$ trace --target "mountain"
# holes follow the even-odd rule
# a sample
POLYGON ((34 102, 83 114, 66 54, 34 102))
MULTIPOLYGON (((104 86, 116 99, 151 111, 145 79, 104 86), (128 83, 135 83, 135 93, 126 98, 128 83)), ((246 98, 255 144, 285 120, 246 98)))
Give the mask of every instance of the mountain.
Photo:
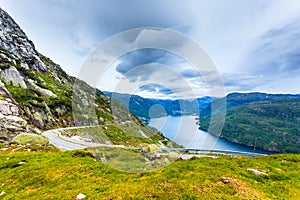
MULTIPOLYGON (((220 105, 223 103, 221 102, 226 102, 226 109, 228 109, 239 106, 243 105, 243 104, 255 102, 272 100, 288 98, 300 98, 300 94, 271 94, 255 92, 251 92, 253 93, 232 93, 223 98, 215 99, 214 102, 215 105, 220 105)), ((211 113, 211 104, 209 104, 206 108, 202 110, 200 114, 203 116, 209 116, 211 113)))
POLYGON ((298 94, 271 94, 255 92, 251 92, 253 93, 232 93, 230 94, 226 97, 227 101, 227 107, 229 108, 239 106, 244 104, 247 103, 262 101, 274 100, 279 99, 296 98, 300 98, 300 95, 298 94))
POLYGON ((199 109, 203 109, 207 107, 207 105, 211 102, 212 98, 205 96, 207 97, 198 98, 194 100, 189 100, 183 99, 175 100, 165 99, 167 100, 162 99, 158 99, 144 98, 140 96, 127 94, 115 93, 104 91, 104 94, 110 97, 117 99, 125 104, 129 110, 137 116, 142 119, 147 119, 161 117, 168 115, 174 115, 172 116, 183 115, 199 115, 199 109))
MULTIPOLYGON (((239 106, 233 106, 227 110, 225 124, 222 131, 221 137, 233 142, 256 147, 266 150, 287 153, 293 152, 298 153, 300 152, 300 98, 297 98, 293 95, 271 95, 270 98, 274 100, 268 100, 264 99, 263 101, 248 103, 244 103, 239 106), (284 97, 286 98, 279 98, 284 97)), ((208 130, 210 119, 210 115, 206 116, 202 116, 200 121, 201 129, 208 130)), ((244 102, 238 100, 234 102, 244 102)), ((212 123, 211 126, 215 126, 212 123)), ((260 95, 261 97, 265 95, 260 95)), ((211 132, 213 134, 217 134, 212 132, 211 132)))
MULTIPOLYGON (((112 105, 109 97, 106 96, 100 91, 91 87, 83 81, 77 79, 68 75, 60 66, 38 52, 35 48, 33 42, 29 40, 24 32, 8 14, 0 8, 0 142, 10 142, 18 135, 22 133, 28 133, 39 134, 44 130, 62 127, 105 124, 105 133, 110 134, 121 134, 120 138, 125 138, 133 142, 141 141, 149 143, 167 140, 161 134, 157 134, 152 130, 146 130, 144 126, 136 117, 126 110, 120 102, 112 101, 114 108, 118 108, 118 115, 113 115, 111 109, 112 105), (141 135, 142 130, 144 131, 140 140, 134 140, 130 137, 125 135, 129 133, 141 135), (146 140, 144 136, 148 134, 147 133, 152 134, 146 140), (86 109, 82 107, 90 107, 90 109, 86 109)), ((127 141, 119 141, 119 143, 124 143, 127 141)))
MULTIPOLYGON (((22 30, 6 12, 0 9, 0 96, 1 108, 0 106, 1 136, 2 140, 8 140, 20 133, 26 132, 39 133, 38 129, 42 130, 64 126, 73 126, 74 124, 72 113, 72 89, 74 83, 79 80, 66 74, 59 65, 56 64, 48 58, 38 53, 32 41, 30 41, 22 30)), ((98 90, 94 100, 99 106, 99 119, 101 115, 106 120, 111 120, 113 116, 105 109, 109 108, 108 99, 98 90)), ((82 84, 92 90, 87 84, 82 84)), ((85 91, 80 91, 87 95, 85 91)))

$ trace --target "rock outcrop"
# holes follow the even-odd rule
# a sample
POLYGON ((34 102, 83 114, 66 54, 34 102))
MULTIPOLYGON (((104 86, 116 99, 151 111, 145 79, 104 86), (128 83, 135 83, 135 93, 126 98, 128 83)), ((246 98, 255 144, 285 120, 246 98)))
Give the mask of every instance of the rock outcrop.
POLYGON ((5 99, 0 99, 0 141, 7 140, 11 140, 17 135, 21 133, 28 132, 29 132, 29 128, 27 122, 27 121, 20 117, 19 109, 17 105, 12 102, 11 99, 7 98, 5 99))
POLYGON ((29 79, 28 82, 31 88, 33 88, 40 92, 41 92, 44 97, 52 97, 57 98, 57 95, 56 95, 50 90, 43 88, 40 87, 36 85, 36 83, 31 79, 29 79))
POLYGON ((247 171, 248 172, 254 175, 261 176, 267 176, 268 174, 267 173, 256 169, 248 168, 247 171))
MULTIPOLYGON (((74 82, 79 80, 66 74, 62 68, 46 57, 40 54, 35 48, 33 42, 29 40, 24 32, 8 14, 0 8, 0 141, 10 141, 15 136, 21 133, 37 133, 41 129, 50 129, 56 127, 72 126, 75 125, 73 118, 72 101, 73 94, 72 94, 74 82)), ((80 113, 80 120, 87 121, 91 124, 102 123, 112 118, 108 108, 109 105, 108 100, 99 90, 95 96, 95 90, 82 81, 80 81, 82 88, 77 88, 80 103, 90 104, 99 110, 92 112, 100 116, 90 119, 91 112, 84 112, 80 113)), ((79 105, 77 110, 82 110, 79 105)))
POLYGON ((9 68, 1 70, 0 68, 0 78, 7 84, 11 84, 11 85, 23 88, 27 88, 27 86, 24 80, 24 78, 16 68, 17 67, 11 66, 9 68))
POLYGON ((32 41, 30 41, 22 30, 15 22, 4 10, 0 9, 0 46, 15 55, 16 57, 20 59, 21 63, 19 63, 23 66, 28 66, 32 69, 42 72, 46 72, 46 67, 45 65, 40 59, 32 41))

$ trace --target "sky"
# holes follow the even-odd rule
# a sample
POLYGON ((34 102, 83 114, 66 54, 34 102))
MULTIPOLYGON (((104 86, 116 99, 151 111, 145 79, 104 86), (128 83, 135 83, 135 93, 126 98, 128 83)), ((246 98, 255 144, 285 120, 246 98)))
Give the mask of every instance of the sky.
MULTIPOLYGON (((91 54, 102 42, 107 40, 114 35, 134 28, 153 27, 168 28, 179 32, 187 36, 199 44, 206 52, 208 56, 213 62, 222 80, 226 94, 232 92, 250 92, 254 91, 272 93, 300 93, 300 32, 300 0, 229 0, 225 1, 217 0, 206 1, 198 0, 67 0, 0 0, 0 7, 10 14, 34 43, 37 50, 59 64, 65 71, 71 75, 80 77, 82 67, 91 54)), ((210 86, 207 82, 207 76, 200 72, 182 57, 159 49, 139 49, 117 57, 106 72, 105 77, 96 85, 98 89, 138 94, 146 97, 167 98, 189 98, 194 94, 199 97, 211 94, 210 86), (125 81, 137 85, 133 90, 118 90, 116 86, 125 81)), ((186 44, 180 44, 175 39, 171 45, 178 45, 183 48, 186 44)), ((104 56, 112 57, 108 50, 104 56)), ((144 40, 152 41, 150 36, 144 40)), ((141 32, 139 37, 146 32, 141 32)), ((135 43, 138 47, 141 43, 135 43)))

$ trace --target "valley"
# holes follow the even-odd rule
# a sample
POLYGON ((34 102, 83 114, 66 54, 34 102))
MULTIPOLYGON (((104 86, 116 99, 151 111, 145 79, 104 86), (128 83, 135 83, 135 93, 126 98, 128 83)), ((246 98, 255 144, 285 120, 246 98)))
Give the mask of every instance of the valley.
MULTIPOLYGON (((300 94, 251 92, 257 88, 248 86, 253 83, 254 76, 244 73, 238 73, 233 76, 219 72, 223 79, 222 90, 232 88, 225 95, 217 97, 204 95, 203 84, 210 90, 197 71, 182 68, 186 64, 162 51, 147 50, 130 52, 122 57, 113 65, 115 71, 105 78, 109 80, 99 87, 113 85, 116 80, 126 80, 130 83, 149 79, 152 75, 171 83, 171 89, 162 85, 152 83, 132 90, 164 95, 162 99, 102 90, 92 87, 86 82, 66 73, 67 66, 61 66, 38 51, 34 44, 11 16, 0 7, 0 199, 168 199, 298 199, 300 195, 300 124, 300 94), (190 93, 186 90, 200 88, 199 97, 190 100, 190 93), (184 88, 178 77, 191 81, 190 88, 184 88), (240 88, 234 85, 240 81, 246 92, 236 92, 240 88), (143 67, 141 71, 130 71, 134 65, 143 67), (168 94, 186 94, 175 99, 168 94), (174 66, 173 77, 166 72, 174 66), (165 69, 161 74, 160 67, 165 69)), ((116 32, 104 29, 94 34, 81 38, 74 35, 76 31, 65 35, 71 40, 54 48, 61 53, 66 46, 81 59, 88 45, 95 46, 93 42, 85 44, 87 39, 106 31, 110 33, 116 32)), ((141 31, 140 35, 128 35, 124 40, 126 44, 131 45, 155 30, 149 28, 141 31)), ((57 12, 48 7, 56 15, 52 25, 54 28, 56 16, 62 28, 72 17, 61 23, 59 16, 72 11, 80 1, 68 6, 69 11, 57 12)), ((109 49, 99 57, 95 57, 96 61, 105 63, 113 49, 109 49)), ((205 70, 202 72, 212 79, 217 73, 205 70)), ((69 31, 80 24, 73 23, 72 27, 66 26, 69 31)), ((143 17, 141 21, 129 27, 140 27, 143 17)), ((30 10, 31 14, 38 15, 39 10, 30 10)), ((184 49, 186 44, 178 44, 169 40, 184 49)), ((64 56, 71 60, 71 56, 64 52, 64 56)), ((119 24, 111 27, 126 28, 119 24)), ((36 26, 40 29, 35 23, 30 21, 30 26, 36 26)), ((152 41, 151 36, 149 41, 156 43, 167 41, 152 41)), ((185 24, 180 30, 189 29, 185 24)), ((287 65, 277 67, 286 70, 287 65)), ((94 28, 101 25, 91 23, 94 28)), ((195 52, 188 52, 192 55, 197 56, 195 52)), ((174 27, 169 24, 162 27, 174 27)), ((278 59, 283 62, 289 59, 278 59)), ((61 1, 67 5, 69 1, 61 1)), ((104 11, 96 11, 99 15, 104 11)), ((134 20, 136 16, 128 18, 134 20)))

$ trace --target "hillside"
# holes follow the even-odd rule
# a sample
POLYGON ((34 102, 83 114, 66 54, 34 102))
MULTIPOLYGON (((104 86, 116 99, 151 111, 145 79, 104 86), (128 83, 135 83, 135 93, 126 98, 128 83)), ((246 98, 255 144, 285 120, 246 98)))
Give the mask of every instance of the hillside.
MULTIPOLYGON (((227 112, 225 124, 222 132, 221 137, 233 142, 244 144, 250 146, 254 146, 256 142, 256 147, 266 150, 280 152, 289 152, 300 153, 300 129, 299 125, 300 117, 300 98, 290 98, 288 99, 283 99, 264 101, 243 104, 241 106, 229 108, 227 112)), ((207 130, 210 118, 209 116, 202 116, 200 124, 201 124, 201 129, 207 130)))
MULTIPOLYGON (((296 199, 300 196, 299 167, 300 155, 277 155, 253 158, 243 158, 221 157, 216 159, 206 158, 187 160, 178 160, 163 168, 153 172, 132 174, 118 171, 101 162, 95 162, 89 153, 74 151, 40 153, 16 152, 12 153, 0 151, 0 198, 4 200, 9 199, 45 199, 75 199, 78 194, 83 193, 89 199, 296 199), (267 173, 267 175, 255 175, 248 172, 248 168, 260 170, 267 173)), ((132 161, 129 165, 136 165, 132 161)))
MULTIPOLYGON (((38 129, 43 130, 63 126, 73 126, 74 124, 72 113, 72 93, 73 85, 77 78, 68 76, 61 67, 36 51, 33 43, 29 40, 21 29, 6 12, 0 9, 0 32, 1 36, 0 47, 0 97, 1 105, 0 109, 1 117, 1 134, 2 140, 8 140, 22 132, 26 132, 39 133, 38 129)), ((99 114, 106 116, 106 120, 112 119, 110 115, 106 110, 108 107, 108 99, 98 90, 95 100, 99 102, 99 114)), ((85 91, 81 90, 83 94, 88 95, 85 91)))
MULTIPOLYGON (((45 130, 63 127, 90 125, 106 125, 107 133, 119 134, 121 138, 130 140, 128 141, 119 141, 119 143, 133 143, 137 141, 145 141, 145 143, 156 143, 167 140, 162 135, 158 134, 153 130, 148 129, 118 101, 112 101, 100 91, 91 87, 84 82, 66 74, 60 66, 38 52, 33 44, 22 30, 6 12, 0 9, 0 117, 0 143, 9 143, 18 135, 25 133, 39 134, 45 130), (118 115, 112 115, 111 107, 112 102, 118 115), (143 138, 147 137, 147 140, 138 139, 134 140, 133 137, 143 138)), ((97 136, 90 134, 87 138, 96 140, 97 136)), ((71 135, 80 134, 73 131, 71 135)), ((114 138, 111 138, 111 142, 114 143, 114 138)))
MULTIPOLYGON (((0 134, 2 141, 8 141, 20 133, 38 133, 42 130, 64 126, 73 126, 74 124, 72 113, 72 87, 76 79, 67 75, 61 68, 61 67, 36 51, 33 43, 29 40, 21 29, 6 12, 0 9, 1 30, 0 55, 0 99, 1 103, 0 112, 1 130, 0 134)), ((98 117, 103 116, 107 121, 113 118, 107 110, 109 107, 109 99, 104 96, 100 91, 97 91, 94 100, 99 104, 98 117)), ((83 96, 88 94, 82 89, 83 96)))

